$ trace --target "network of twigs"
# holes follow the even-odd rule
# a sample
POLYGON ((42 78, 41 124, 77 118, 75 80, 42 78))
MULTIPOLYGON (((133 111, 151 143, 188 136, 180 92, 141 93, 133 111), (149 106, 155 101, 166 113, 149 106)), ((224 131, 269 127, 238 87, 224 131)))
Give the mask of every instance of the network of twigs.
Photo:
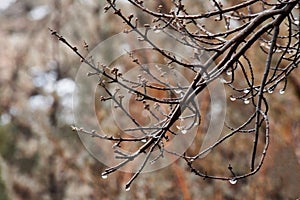
POLYGON ((101 97, 101 101, 113 101, 115 105, 125 113, 128 118, 136 127, 130 130, 123 130, 124 134, 130 131, 140 131, 139 137, 129 136, 122 136, 118 137, 101 134, 95 131, 89 131, 73 126, 74 130, 105 140, 115 141, 116 145, 140 142, 142 144, 134 153, 126 154, 115 150, 116 157, 122 161, 115 166, 106 169, 101 175, 105 176, 121 168, 141 155, 145 156, 138 169, 126 185, 127 189, 142 171, 147 163, 151 161, 150 157, 154 150, 160 149, 160 153, 155 160, 163 159, 163 154, 171 154, 184 160, 192 172, 201 177, 224 180, 238 180, 255 174, 262 166, 269 144, 268 102, 265 96, 266 93, 271 93, 276 89, 283 95, 287 85, 287 77, 299 65, 300 45, 300 28, 299 21, 300 15, 299 8, 300 4, 298 0, 281 0, 276 1, 258 0, 238 1, 231 5, 222 5, 219 1, 213 0, 206 2, 211 4, 211 9, 202 13, 190 14, 181 0, 173 0, 171 10, 165 12, 163 4, 154 9, 150 8, 141 0, 127 0, 130 4, 153 21, 143 25, 135 14, 126 15, 117 0, 107 0, 106 12, 112 12, 122 20, 128 27, 124 32, 128 33, 135 32, 141 42, 146 42, 152 47, 153 51, 157 52, 167 60, 169 65, 174 63, 194 73, 194 78, 188 86, 174 85, 159 79, 143 66, 140 60, 129 52, 131 61, 139 66, 148 75, 160 85, 154 85, 147 81, 143 76, 139 77, 138 81, 126 79, 118 69, 102 65, 98 66, 86 58, 62 36, 52 29, 52 34, 69 47, 80 57, 82 62, 94 70, 93 75, 99 75, 99 85, 105 90, 107 95, 101 97), (190 127, 184 127, 187 132, 193 126, 197 126, 201 120, 200 112, 193 98, 198 95, 212 82, 226 74, 223 81, 232 91, 230 101, 241 101, 253 107, 253 112, 244 123, 236 127, 227 126, 230 132, 216 141, 213 145, 195 155, 181 154, 169 151, 163 146, 169 139, 166 133, 181 134, 172 128, 176 121, 183 118, 182 113, 188 109, 192 114, 188 117, 193 119, 190 127), (248 172, 237 176, 232 167, 227 166, 231 173, 227 176, 217 176, 208 174, 194 167, 193 163, 204 154, 237 134, 247 134, 253 142, 250 165, 248 172), (147 35, 151 32, 167 32, 168 28, 176 32, 182 37, 177 37, 176 41, 182 45, 195 49, 194 60, 200 59, 201 51, 210 52, 212 56, 200 65, 187 59, 183 60, 176 55, 159 48, 147 35), (144 107, 158 122, 149 126, 143 126, 127 111, 122 103, 122 95, 111 89, 110 84, 116 84, 136 96, 136 101, 144 103, 144 107), (265 54, 265 66, 256 66, 249 53, 255 49, 265 54), (175 94, 179 88, 182 95, 172 95, 162 98, 150 95, 149 90, 163 90, 175 94), (258 151, 259 135, 264 135, 263 151, 258 151), (170 105, 169 113, 165 113, 159 108, 164 105, 170 105), (215 30, 208 26, 209 23, 220 25, 223 27, 215 30))

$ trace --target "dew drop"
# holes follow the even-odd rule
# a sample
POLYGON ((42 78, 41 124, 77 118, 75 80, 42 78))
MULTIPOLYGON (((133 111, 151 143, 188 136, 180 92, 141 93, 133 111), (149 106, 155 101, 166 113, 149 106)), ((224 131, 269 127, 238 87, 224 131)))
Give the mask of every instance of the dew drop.
POLYGON ((235 101, 237 99, 235 97, 231 96, 230 99, 231 101, 235 101))
POLYGON ((162 31, 160 29, 156 29, 155 31, 154 29, 154 33, 158 33, 162 31))
POLYGON ((188 131, 184 129, 182 130, 181 131, 182 134, 186 134, 187 132, 188 131))
POLYGON ((144 143, 146 143, 148 141, 145 139, 140 140, 144 143))
POLYGON ((299 25, 299 20, 294 21, 295 24, 298 25, 299 25))
POLYGON ((249 91, 250 90, 246 89, 243 91, 245 94, 249 93, 249 91))
POLYGON ((226 73, 227 75, 231 75, 232 73, 233 72, 228 70, 226 73))
POLYGON ((274 91, 270 89, 268 91, 269 94, 272 94, 274 91))
POLYGON ((244 102, 244 104, 249 104, 250 102, 250 100, 249 99, 245 99, 244 102))
POLYGON ((102 177, 101 175, 102 179, 107 179, 109 177, 107 175, 103 174, 102 173, 102 177))
POLYGON ((237 179, 234 178, 229 180, 230 184, 234 184, 233 185, 237 183, 237 179))
POLYGON ((130 191, 130 187, 125 187, 125 191, 130 191))
POLYGON ((279 94, 284 94, 285 92, 285 90, 281 89, 280 88, 279 94))

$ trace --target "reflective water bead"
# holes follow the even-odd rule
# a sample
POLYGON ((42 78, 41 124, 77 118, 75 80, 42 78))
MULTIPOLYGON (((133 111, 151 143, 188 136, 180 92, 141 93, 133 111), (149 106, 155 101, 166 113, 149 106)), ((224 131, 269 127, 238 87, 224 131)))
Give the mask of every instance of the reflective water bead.
POLYGON ((234 178, 229 180, 230 184, 236 184, 237 183, 237 179, 234 178))
POLYGON ((250 100, 249 99, 245 99, 244 102, 244 104, 249 104, 250 102, 250 100))
POLYGON ((235 97, 231 96, 230 99, 231 101, 235 101, 237 99, 235 97))
POLYGON ((281 89, 280 88, 279 94, 284 94, 285 92, 285 90, 281 89))
POLYGON ((104 174, 100 177, 102 177, 102 179, 107 179, 108 177, 108 176, 104 174))

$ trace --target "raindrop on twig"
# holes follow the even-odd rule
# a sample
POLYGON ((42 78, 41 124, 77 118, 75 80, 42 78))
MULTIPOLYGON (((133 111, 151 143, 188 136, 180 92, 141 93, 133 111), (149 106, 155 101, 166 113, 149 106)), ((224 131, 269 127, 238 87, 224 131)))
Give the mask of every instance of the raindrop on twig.
POLYGON ((233 185, 237 183, 237 179, 234 178, 229 180, 230 184, 232 184, 233 185))

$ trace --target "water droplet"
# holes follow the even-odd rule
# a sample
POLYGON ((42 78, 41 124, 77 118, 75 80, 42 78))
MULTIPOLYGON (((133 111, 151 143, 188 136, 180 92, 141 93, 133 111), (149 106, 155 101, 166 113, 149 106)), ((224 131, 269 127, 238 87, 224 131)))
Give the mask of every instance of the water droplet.
POLYGON ((268 92, 270 94, 271 94, 275 91, 270 89, 269 89, 268 92))
POLYGON ((229 180, 230 184, 236 184, 237 183, 237 179, 234 178, 229 180))
POLYGON ((229 70, 225 73, 228 75, 231 75, 232 73, 233 72, 229 70))
POLYGON ((181 131, 182 134, 186 134, 187 132, 188 131, 184 129, 182 130, 181 131))
POLYGON ((235 97, 231 96, 230 99, 231 101, 235 101, 237 99, 235 97))
POLYGON ((144 143, 146 143, 148 141, 145 139, 140 140, 144 143))
POLYGON ((297 25, 299 25, 299 21, 297 20, 293 22, 297 25))
POLYGON ((129 186, 127 187, 126 185, 125 190, 126 191, 130 191, 130 187, 129 186))
POLYGON ((162 31, 160 29, 156 29, 155 31, 154 29, 154 33, 158 33, 162 31))
POLYGON ((249 91, 250 90, 246 89, 243 91, 245 94, 249 93, 249 91))
POLYGON ((105 174, 102 174, 101 178, 102 176, 102 179, 107 179, 109 177, 105 174))
POLYGON ((284 89, 280 89, 279 94, 284 94, 285 92, 285 90, 284 89))
POLYGON ((244 104, 249 104, 250 102, 250 100, 249 99, 245 99, 244 102, 244 104))

